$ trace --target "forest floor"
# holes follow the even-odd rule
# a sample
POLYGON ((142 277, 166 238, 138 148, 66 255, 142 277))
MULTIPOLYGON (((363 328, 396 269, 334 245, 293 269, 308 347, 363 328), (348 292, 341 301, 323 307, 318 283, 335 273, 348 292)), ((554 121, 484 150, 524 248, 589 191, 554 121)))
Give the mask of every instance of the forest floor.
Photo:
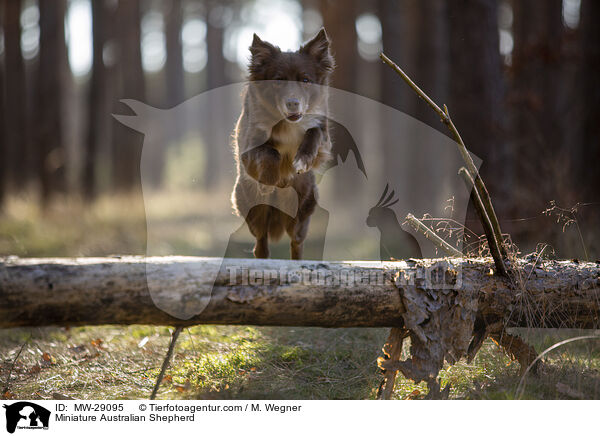
MULTIPOLYGON (((165 376, 158 398, 167 399, 373 399, 382 377, 376 363, 389 329, 373 328, 348 328, 344 329, 232 326, 207 326, 186 328, 179 338, 172 363, 165 376)), ((136 399, 149 397, 169 342, 169 327, 135 326, 62 327, 0 329, 0 393, 7 399, 49 399, 58 394, 80 399, 136 399)), ((103 256, 113 254, 144 254, 146 231, 143 202, 138 198, 102 198, 91 206, 73 201, 59 202, 43 214, 33 201, 22 199, 10 201, 0 220, 0 256, 15 255, 26 257, 57 256, 103 256)), ((523 399, 600 399, 600 341, 577 341, 560 347, 547 354, 540 375, 526 374, 523 399)), ((515 399, 520 378, 518 363, 512 361, 489 339, 469 365, 464 360, 440 372, 442 386, 451 383, 450 399, 515 399)), ((172 246, 181 254, 187 254, 191 243, 198 237, 194 232, 195 221, 165 213, 165 231, 173 234, 172 246)), ((516 331, 540 352, 562 340, 590 333, 572 330, 548 330, 520 329, 516 331)), ((424 383, 416 385, 399 375, 394 395, 396 399, 422 399, 428 392, 424 383)), ((153 207, 166 210, 175 202, 188 200, 169 197, 158 198, 153 207)), ((408 347, 404 346, 404 358, 408 357, 408 347)))
MULTIPOLYGON (((184 330, 179 339, 171 366, 167 371, 158 398, 163 399, 373 399, 382 377, 375 364, 388 329, 351 328, 347 329, 254 327, 234 326, 198 326, 184 330)), ((170 338, 169 328, 137 325, 66 328, 0 329, 0 379, 4 388, 9 383, 4 399, 51 399, 58 394, 80 399, 144 399, 150 395, 170 338)), ((600 399, 600 346, 584 341, 563 347, 549 354, 541 374, 526 376, 523 399, 600 399)), ((518 364, 509 360, 492 341, 487 341, 472 363, 460 362, 440 372, 442 386, 451 383, 450 399, 515 399, 520 378, 518 364)), ((580 333, 575 331, 530 331, 530 341, 539 350, 580 333)), ((424 382, 417 385, 399 375, 394 395, 394 399, 418 399, 428 394, 424 382)))

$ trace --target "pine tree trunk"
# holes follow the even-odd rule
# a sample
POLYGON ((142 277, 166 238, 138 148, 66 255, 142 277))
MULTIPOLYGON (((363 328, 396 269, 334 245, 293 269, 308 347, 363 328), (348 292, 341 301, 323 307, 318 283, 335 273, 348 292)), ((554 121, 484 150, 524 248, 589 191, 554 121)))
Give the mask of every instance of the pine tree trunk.
POLYGON ((107 32, 108 22, 108 13, 106 7, 105 0, 98 0, 91 3, 92 11, 92 27, 93 49, 91 78, 89 84, 89 105, 87 135, 84 154, 82 186, 84 198, 89 201, 94 199, 98 193, 97 180, 97 157, 102 144, 102 140, 106 138, 104 134, 105 121, 108 113, 108 102, 107 98, 108 86, 107 70, 103 58, 103 51, 108 38, 107 32))
POLYGON ((515 152, 520 158, 515 162, 517 179, 521 191, 529 195, 528 199, 539 198, 540 202, 521 201, 517 204, 526 204, 519 212, 526 215, 535 211, 527 209, 527 203, 538 212, 550 199, 565 198, 565 192, 560 191, 560 184, 548 183, 541 184, 537 183, 541 175, 552 178, 560 178, 569 154, 561 150, 566 128, 563 123, 565 106, 561 104, 561 92, 574 92, 570 84, 566 84, 561 80, 563 72, 562 45, 564 34, 564 28, 562 20, 562 0, 548 0, 541 3, 534 0, 513 0, 513 29, 514 47, 510 69, 511 87, 508 101, 514 114, 511 130, 514 134, 515 152))
MULTIPOLYGON (((497 213, 501 215, 506 212, 507 205, 512 195, 513 177, 511 170, 511 155, 510 146, 505 137, 505 88, 502 61, 499 49, 498 8, 498 0, 458 0, 446 2, 450 48, 449 67, 449 97, 448 106, 449 112, 468 150, 483 160, 480 172, 485 181, 497 213)), ((467 213, 468 219, 476 217, 472 204, 467 213)), ((482 228, 474 228, 479 234, 483 233, 482 228)))
POLYGON ((7 128, 5 132, 6 180, 12 190, 19 190, 24 188, 30 171, 30 159, 31 155, 28 151, 28 144, 26 135, 25 76, 24 62, 21 51, 21 35, 20 20, 22 4, 22 0, 4 0, 3 5, 3 28, 5 52, 4 57, 6 83, 11 85, 5 88, 6 107, 11 109, 3 113, 7 128))
MULTIPOLYGON (((5 92, 6 87, 5 76, 5 70, 6 62, 4 58, 2 58, 0 64, 0 211, 2 208, 6 194, 6 186, 7 176, 6 172, 7 168, 6 157, 6 138, 7 140, 6 131, 6 115, 5 92)), ((5 6, 6 0, 0 0, 0 23, 4 23, 5 6)))
MULTIPOLYGON (((226 61, 223 54, 224 37, 225 25, 222 12, 227 3, 210 1, 206 16, 207 28, 206 41, 208 53, 208 61, 206 69, 207 85, 206 90, 210 90, 227 84, 226 73, 226 61)), ((215 132, 208 132, 205 136, 206 158, 204 176, 204 183, 205 189, 212 189, 219 182, 218 177, 225 157, 231 159, 230 155, 223 155, 227 150, 226 144, 222 144, 218 142, 219 135, 215 132)), ((213 120, 211 124, 217 125, 222 118, 225 102, 221 101, 218 95, 215 95, 210 104, 212 109, 209 115, 213 120)))
POLYGON ((40 16, 40 43, 38 77, 38 96, 37 143, 38 169, 41 180, 41 199, 43 204, 47 205, 55 194, 66 191, 66 163, 67 155, 64 143, 65 138, 62 121, 66 75, 68 71, 64 24, 66 5, 65 0, 57 0, 50 2, 40 2, 39 6, 40 16))
POLYGON ((582 163, 578 174, 582 174, 587 188, 587 198, 594 199, 600 198, 598 191, 600 184, 600 55, 600 2, 593 0, 582 0, 581 11, 581 29, 583 60, 583 92, 582 99, 584 103, 583 115, 584 121, 583 136, 582 163))
MULTIPOLYGON (((118 78, 117 94, 115 100, 126 99, 145 100, 145 80, 142 64, 141 45, 141 17, 140 0, 119 1, 116 17, 118 48, 117 74, 118 78)), ((140 175, 139 166, 143 137, 120 123, 113 121, 112 175, 114 188, 119 191, 127 192, 139 185, 140 175)))

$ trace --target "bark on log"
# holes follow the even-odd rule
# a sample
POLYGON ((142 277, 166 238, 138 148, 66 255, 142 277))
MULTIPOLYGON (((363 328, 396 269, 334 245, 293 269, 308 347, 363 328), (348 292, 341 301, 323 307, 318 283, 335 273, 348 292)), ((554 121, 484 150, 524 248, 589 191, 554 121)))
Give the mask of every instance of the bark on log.
POLYGON ((417 288, 428 288, 428 284, 418 276, 442 263, 458 273, 456 292, 468 291, 477 294, 477 324, 504 321, 504 326, 539 327, 596 328, 600 325, 600 264, 566 261, 519 262, 514 268, 522 276, 512 283, 490 274, 493 264, 491 259, 428 259, 393 262, 336 262, 230 259, 229 263, 237 268, 236 275, 223 269, 221 259, 189 257, 143 257, 22 259, 11 257, 0 259, 0 327, 63 325, 137 324, 172 325, 217 324, 343 327, 399 327, 403 325, 402 283, 393 281, 398 277, 416 277, 417 288), (161 282, 161 298, 181 301, 200 291, 213 292, 206 308, 191 318, 184 320, 171 316, 155 306, 146 283, 146 263, 153 268, 154 284, 161 282), (258 276, 243 276, 240 271, 259 271, 258 276), (316 277, 325 277, 328 283, 314 282, 316 277), (271 275, 265 278, 260 276, 266 269, 271 275), (212 275, 218 271, 218 275, 213 287, 212 275))

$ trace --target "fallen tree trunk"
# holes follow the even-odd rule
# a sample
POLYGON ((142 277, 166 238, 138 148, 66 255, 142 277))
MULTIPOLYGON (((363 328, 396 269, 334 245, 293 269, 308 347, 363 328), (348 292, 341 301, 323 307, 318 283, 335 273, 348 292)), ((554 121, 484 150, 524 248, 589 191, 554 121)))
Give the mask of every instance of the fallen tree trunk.
POLYGON ((63 325, 137 324, 172 325, 217 324, 340 327, 397 327, 403 325, 403 289, 410 286, 440 292, 468 293, 476 298, 476 319, 487 323, 503 321, 505 326, 596 328, 600 325, 600 266, 596 263, 561 261, 545 261, 534 264, 523 261, 514 267, 521 277, 510 282, 490 274, 493 263, 491 259, 429 259, 394 262, 334 262, 228 259, 228 268, 223 268, 222 259, 189 257, 116 257, 112 258, 38 259, 3 258, 0 264, 0 327, 63 325), (179 319, 157 308, 148 289, 146 267, 151 267, 153 290, 160 288, 162 302, 171 300, 174 305, 189 301, 199 292, 210 295, 205 308, 188 319, 179 319), (439 274, 441 267, 444 282, 440 287, 439 274))

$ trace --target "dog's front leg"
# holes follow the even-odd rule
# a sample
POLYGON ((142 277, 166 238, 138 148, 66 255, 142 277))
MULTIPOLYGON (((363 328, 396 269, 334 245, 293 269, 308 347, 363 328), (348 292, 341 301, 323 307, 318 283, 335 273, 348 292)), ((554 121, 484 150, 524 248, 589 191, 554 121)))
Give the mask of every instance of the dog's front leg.
POLYGON ((267 143, 251 149, 241 154, 241 160, 248 174, 253 178, 262 184, 273 186, 279 182, 280 176, 281 155, 268 141, 267 143))
POLYGON ((307 130, 301 144, 298 149, 295 157, 293 163, 294 168, 297 173, 303 173, 312 169, 316 157, 318 153, 319 147, 323 139, 324 134, 322 128, 318 127, 314 127, 307 130))

